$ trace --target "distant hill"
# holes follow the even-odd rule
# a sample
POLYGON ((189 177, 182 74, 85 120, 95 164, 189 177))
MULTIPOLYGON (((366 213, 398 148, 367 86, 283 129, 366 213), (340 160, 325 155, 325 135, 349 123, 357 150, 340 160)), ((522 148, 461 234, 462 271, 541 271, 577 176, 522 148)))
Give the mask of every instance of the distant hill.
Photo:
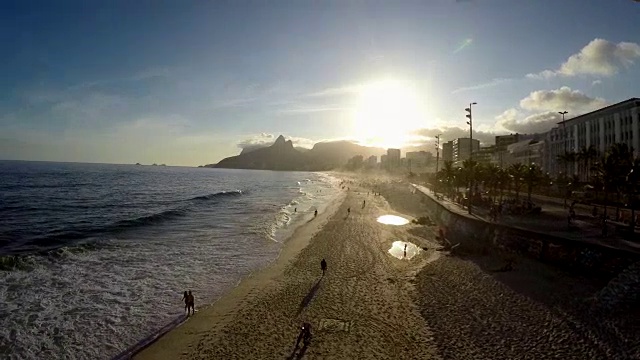
POLYGON ((386 153, 385 149, 362 146, 349 141, 334 141, 332 142, 323 142, 315 144, 313 148, 308 153, 310 160, 319 167, 325 169, 330 169, 341 166, 346 164, 349 159, 357 155, 362 155, 365 159, 372 155, 379 156, 386 153))
POLYGON ((362 146, 349 141, 322 142, 315 144, 312 149, 296 149, 290 140, 286 141, 281 134, 271 146, 254 148, 245 148, 239 155, 223 159, 217 164, 206 165, 205 167, 246 169, 301 171, 314 171, 329 170, 346 164, 347 160, 356 155, 362 155, 365 159, 372 155, 378 156, 385 153, 385 149, 362 146))

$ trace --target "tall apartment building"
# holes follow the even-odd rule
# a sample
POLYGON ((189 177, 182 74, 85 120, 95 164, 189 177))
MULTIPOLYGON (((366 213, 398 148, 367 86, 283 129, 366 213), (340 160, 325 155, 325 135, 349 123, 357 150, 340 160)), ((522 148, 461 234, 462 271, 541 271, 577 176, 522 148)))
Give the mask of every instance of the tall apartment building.
POLYGON ((393 167, 399 166, 400 164, 401 154, 401 150, 400 149, 396 149, 390 148, 391 149, 387 149, 387 162, 388 166, 393 167))
POLYGON ((453 161, 453 141, 449 141, 445 143, 443 143, 442 150, 442 161, 453 161))
POLYGON ((423 167, 427 165, 430 161, 432 159, 432 155, 430 152, 424 151, 416 151, 414 152, 408 152, 406 153, 406 157, 407 161, 410 161, 412 166, 417 167, 423 167))
MULTIPOLYGON (((592 145, 602 155, 615 143, 624 143, 633 148, 636 156, 640 155, 640 98, 632 98, 627 100, 569 119, 550 130, 546 136, 545 161, 547 165, 546 169, 551 175, 556 176, 565 171, 565 164, 557 160, 559 155, 572 152, 577 152, 592 145)), ((577 174, 585 178, 588 171, 581 162, 577 162, 567 166, 566 172, 570 174, 577 174)))
POLYGON ((463 138, 453 139, 452 149, 453 147, 453 161, 461 164, 462 161, 469 159, 471 151, 478 151, 480 147, 480 143, 477 139, 463 138))
POLYGON ((377 164, 377 156, 373 155, 371 155, 367 160, 366 162, 367 166, 371 167, 375 167, 377 164))

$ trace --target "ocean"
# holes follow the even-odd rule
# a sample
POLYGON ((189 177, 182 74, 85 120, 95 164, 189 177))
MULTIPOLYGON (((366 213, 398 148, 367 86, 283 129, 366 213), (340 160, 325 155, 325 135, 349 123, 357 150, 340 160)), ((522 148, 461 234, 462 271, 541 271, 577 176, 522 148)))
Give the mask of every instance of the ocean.
POLYGON ((176 167, 68 163, 0 161, 0 357, 12 359, 108 359, 184 314, 183 291, 192 290, 196 299, 196 307, 214 301, 239 282, 242 277, 269 264, 276 259, 287 238, 297 226, 312 218, 315 209, 321 211, 338 196, 339 180, 325 173, 258 171, 176 167))

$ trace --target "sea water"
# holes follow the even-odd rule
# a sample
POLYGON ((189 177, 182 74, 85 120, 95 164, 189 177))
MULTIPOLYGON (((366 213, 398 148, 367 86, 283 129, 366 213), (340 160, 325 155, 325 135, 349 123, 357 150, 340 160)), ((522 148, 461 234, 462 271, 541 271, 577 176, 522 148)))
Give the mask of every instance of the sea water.
POLYGON ((312 218, 315 209, 321 210, 337 197, 339 180, 323 173, 258 171, 176 167, 0 161, 0 358, 21 359, 68 358, 73 359, 108 359, 160 328, 184 312, 182 292, 189 289, 195 294, 196 306, 212 302, 236 284, 245 275, 266 265, 277 257, 287 237, 296 226, 312 218))

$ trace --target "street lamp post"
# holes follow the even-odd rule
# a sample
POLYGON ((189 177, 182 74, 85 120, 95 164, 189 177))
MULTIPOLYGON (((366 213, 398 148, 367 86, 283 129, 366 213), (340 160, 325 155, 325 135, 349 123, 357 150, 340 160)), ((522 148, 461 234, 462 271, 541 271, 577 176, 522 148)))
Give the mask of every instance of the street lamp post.
MULTIPOLYGON (((469 158, 471 164, 472 157, 473 145, 472 128, 473 124, 472 119, 472 105, 476 105, 476 102, 472 102, 465 110, 468 114, 465 116, 470 120, 466 121, 469 126, 469 133, 470 135, 469 150, 470 151, 469 158)), ((471 195, 473 187, 473 173, 470 173, 468 197, 468 212, 470 215, 472 211, 471 206, 471 195)), ((473 166, 471 166, 469 171, 473 172, 473 166)))
POLYGON ((439 159, 439 148, 440 136, 443 134, 439 134, 435 136, 436 140, 436 154, 437 152, 436 161, 436 166, 435 171, 436 175, 438 173, 439 159))
MULTIPOLYGON (((568 179, 568 174, 567 161, 568 163, 567 154, 567 138, 568 138, 566 130, 565 115, 569 112, 565 111, 561 111, 563 112, 557 112, 562 115, 563 132, 564 158, 563 160, 564 164, 564 168, 565 184, 567 183, 568 179)), ((567 190, 565 187, 564 204, 565 209, 567 205, 567 190)))
POLYGON ((436 151, 436 164, 434 178, 434 192, 435 194, 438 187, 438 175, 439 155, 439 146, 440 136, 443 134, 439 134, 435 136, 436 142, 436 147, 435 145, 436 151))

